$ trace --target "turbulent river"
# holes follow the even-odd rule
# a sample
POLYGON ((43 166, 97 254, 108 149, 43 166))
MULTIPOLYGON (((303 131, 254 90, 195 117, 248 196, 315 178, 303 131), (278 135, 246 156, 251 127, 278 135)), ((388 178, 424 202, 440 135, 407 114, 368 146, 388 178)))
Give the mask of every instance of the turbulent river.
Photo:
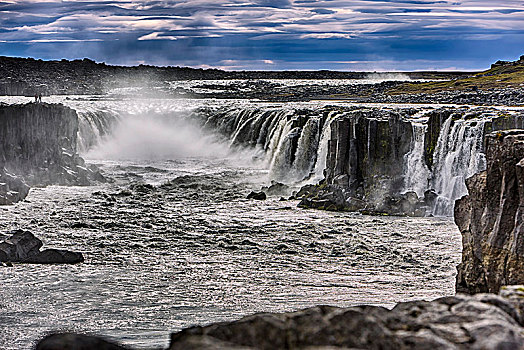
MULTIPOLYGON (((2 298, 0 302, 0 349, 29 349, 35 341, 51 331, 72 331, 103 335, 130 346, 147 349, 167 346, 170 332, 193 325, 233 319, 256 312, 288 311, 320 304, 343 306, 369 304, 390 307, 400 301, 435 298, 454 294, 455 267, 460 261, 460 234, 450 218, 427 218, 383 217, 300 209, 295 201, 279 201, 280 196, 271 196, 265 201, 246 200, 247 193, 269 183, 275 176, 275 158, 267 160, 268 150, 275 153, 286 144, 265 145, 266 149, 238 145, 232 137, 226 138, 185 118, 196 108, 218 108, 223 101, 113 100, 71 97, 51 97, 48 102, 61 102, 76 110, 81 118, 79 148, 88 161, 97 165, 114 182, 87 187, 60 187, 34 188, 25 202, 0 208, 0 224, 3 231, 18 228, 30 230, 43 240, 46 246, 83 252, 87 261, 78 265, 16 265, 12 268, 1 268, 2 298), (96 113, 103 114, 105 119, 93 118, 96 113)), ((322 160, 305 165, 313 181, 322 160)), ((318 154, 322 154, 322 133, 316 130, 318 154)), ((5 99, 10 102, 25 101, 22 97, 5 99)), ((228 101, 237 106, 252 102, 228 101)))

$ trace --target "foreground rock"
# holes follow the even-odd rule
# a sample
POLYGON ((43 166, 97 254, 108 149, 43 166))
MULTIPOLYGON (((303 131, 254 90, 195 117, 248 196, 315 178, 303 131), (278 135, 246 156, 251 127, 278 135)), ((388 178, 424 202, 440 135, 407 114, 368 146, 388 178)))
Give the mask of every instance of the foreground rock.
POLYGON ((458 292, 492 292, 498 290, 501 285, 524 283, 524 130, 511 130, 491 133, 486 138, 487 170, 475 175, 467 180, 469 195, 457 200, 455 207, 455 221, 463 235, 463 248, 462 261, 458 268, 457 283, 456 287, 458 292))
POLYGON ((194 327, 172 334, 170 349, 278 349, 331 348, 387 349, 520 349, 524 346, 522 315, 523 298, 517 296, 519 288, 513 287, 504 291, 507 297, 490 294, 480 294, 473 296, 444 297, 431 302, 418 301, 398 304, 393 310, 370 306, 343 308, 320 306, 292 313, 282 314, 260 314, 249 316, 234 322, 220 323, 204 327, 194 327))
POLYGON ((39 342, 35 349, 36 350, 96 350, 123 350, 127 349, 123 347, 94 336, 81 335, 68 333, 62 333, 60 334, 54 334, 48 336, 39 342))
POLYGON ((95 167, 86 165, 83 159, 77 155, 78 118, 75 111, 60 104, 29 103, 24 105, 10 105, 0 104, 0 204, 12 204, 25 198, 29 191, 29 186, 44 186, 53 184, 64 185, 87 185, 94 181, 104 181, 104 178, 95 167))
MULTIPOLYGON (((219 323, 203 327, 191 327, 171 335, 170 350, 213 349, 332 349, 336 348, 353 349, 486 349, 524 349, 524 286, 510 286, 501 288, 500 295, 493 294, 461 295, 441 298, 431 302, 419 301, 400 303, 390 310, 381 307, 365 306, 342 308, 327 306, 319 306, 291 313, 275 314, 256 314, 237 321, 219 323)), ((116 350, 124 348, 99 338, 68 333, 51 335, 41 340, 35 349, 40 350, 71 349, 99 349, 116 350)))
POLYGON ((79 263, 84 261, 83 254, 65 250, 51 249, 39 250, 43 245, 42 241, 34 236, 30 231, 17 230, 9 233, 6 237, 0 238, 0 262, 18 262, 25 263, 48 264, 72 264, 79 263))

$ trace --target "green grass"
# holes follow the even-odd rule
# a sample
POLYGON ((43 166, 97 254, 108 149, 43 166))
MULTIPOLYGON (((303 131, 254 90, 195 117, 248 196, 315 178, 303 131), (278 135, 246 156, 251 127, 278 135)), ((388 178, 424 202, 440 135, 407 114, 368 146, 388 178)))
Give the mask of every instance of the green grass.
POLYGON ((435 93, 443 91, 465 91, 472 90, 476 88, 483 90, 494 88, 513 87, 524 87, 524 63, 517 65, 501 66, 477 73, 472 73, 471 77, 447 81, 439 81, 419 83, 409 83, 403 84, 391 89, 387 93, 393 95, 401 94, 428 93, 435 93))

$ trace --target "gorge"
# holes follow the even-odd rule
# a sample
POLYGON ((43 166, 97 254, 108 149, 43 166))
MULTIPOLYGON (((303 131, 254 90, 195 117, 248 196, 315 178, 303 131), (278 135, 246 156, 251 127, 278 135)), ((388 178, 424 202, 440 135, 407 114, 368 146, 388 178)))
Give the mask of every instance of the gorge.
MULTIPOLYGON (((261 339, 269 332, 291 349, 309 346, 344 346, 381 348, 380 339, 403 348, 434 347, 459 349, 521 345, 522 310, 519 287, 508 288, 499 295, 451 296, 457 291, 497 293, 502 285, 520 283, 520 199, 513 195, 519 186, 520 133, 506 130, 523 129, 524 107, 512 105, 366 103, 335 99, 289 102, 215 98, 173 98, 126 88, 102 95, 45 95, 42 103, 34 103, 31 96, 0 96, 2 201, 0 226, 5 233, 21 228, 41 237, 48 251, 80 251, 82 264, 33 266, 17 263, 3 267, 5 301, 1 305, 0 320, 8 337, 3 345, 7 350, 31 346, 52 331, 99 334, 131 348, 196 348, 273 347, 261 339), (497 209, 484 204, 486 198, 498 198, 502 192, 507 204, 493 218, 480 214, 497 209), (454 212, 464 246, 457 282, 455 270, 461 259, 460 233, 450 219, 454 212), (265 201, 254 201, 246 198, 251 191, 265 191, 265 201), (238 331, 249 335, 241 339, 227 335, 238 331), (354 328, 336 328, 354 319, 354 328), (351 335, 357 328, 364 331, 356 340, 351 335), (270 312, 235 321, 254 312, 270 312), (333 336, 340 336, 338 344, 329 341, 333 336)), ((51 342, 76 341, 75 335, 56 336, 38 346, 44 350, 51 342)), ((186 89, 202 89, 203 82, 183 82, 186 89)), ((359 82, 345 82, 357 90, 359 82)), ((168 89, 179 89, 171 82, 168 89)))

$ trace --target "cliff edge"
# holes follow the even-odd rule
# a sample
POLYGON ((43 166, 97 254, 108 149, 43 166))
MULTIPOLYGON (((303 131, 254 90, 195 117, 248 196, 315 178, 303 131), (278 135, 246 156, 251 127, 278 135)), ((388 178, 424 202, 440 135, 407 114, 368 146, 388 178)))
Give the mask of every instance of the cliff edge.
POLYGON ((467 180, 468 195, 456 201, 454 214, 456 222, 463 236, 463 246, 462 263, 457 267, 458 272, 456 286, 457 292, 475 293, 482 292, 496 292, 502 285, 524 283, 524 130, 496 131, 486 136, 486 148, 487 170, 477 174, 467 180))
POLYGON ((29 186, 44 186, 53 184, 64 185, 87 185, 94 181, 104 181, 103 177, 96 168, 87 166, 82 158, 77 155, 77 147, 78 118, 75 111, 60 104, 34 103, 19 105, 0 104, 0 204, 11 204, 24 199, 29 191, 29 186))

